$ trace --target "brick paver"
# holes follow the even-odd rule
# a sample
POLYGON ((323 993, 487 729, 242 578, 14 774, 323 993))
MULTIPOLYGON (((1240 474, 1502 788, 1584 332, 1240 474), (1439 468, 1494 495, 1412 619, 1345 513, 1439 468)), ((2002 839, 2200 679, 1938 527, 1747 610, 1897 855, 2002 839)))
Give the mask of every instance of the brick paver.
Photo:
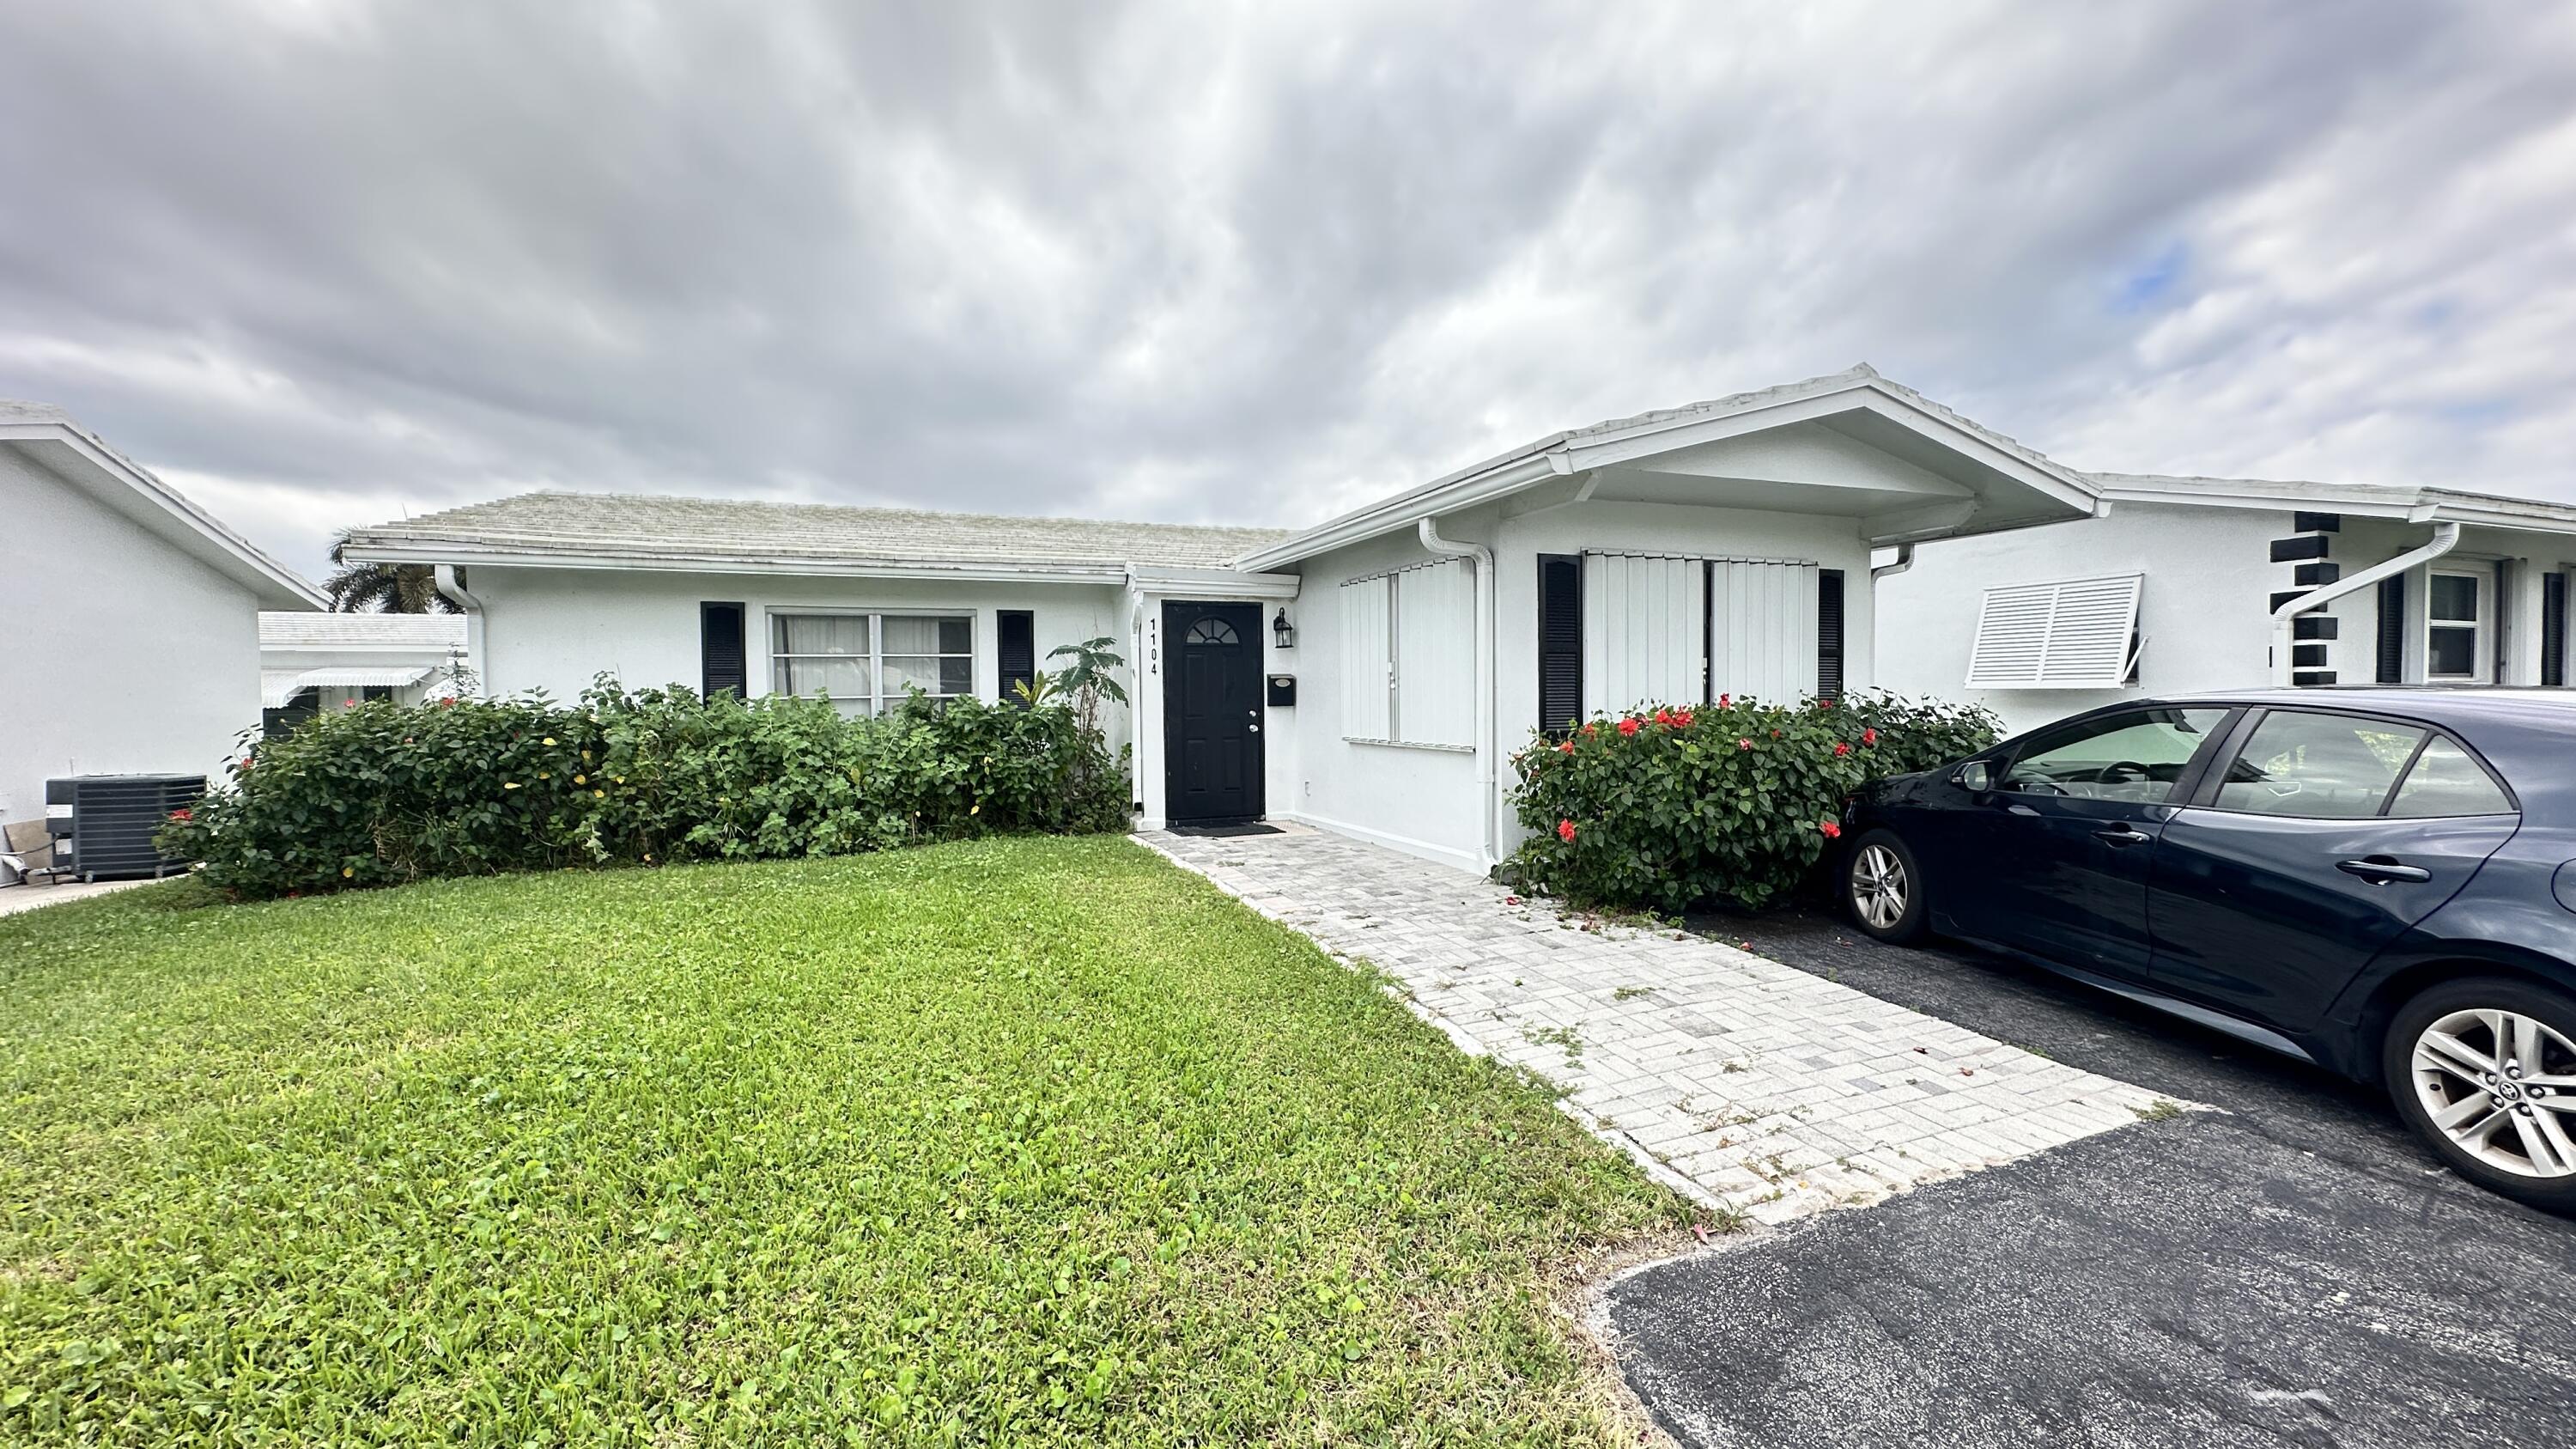
POLYGON ((1400 981, 1416 1011, 1466 1048, 1534 1069, 1562 1089, 1575 1116, 1690 1195, 1774 1222, 1829 1206, 1867 1202, 1931 1179, 1992 1165, 2136 1121, 2157 1094, 2065 1065, 1744 951, 1683 933, 1601 925, 1456 870, 1331 834, 1290 827, 1281 835, 1213 839, 1153 833, 1138 838, 1343 959, 1367 961, 1400 981))

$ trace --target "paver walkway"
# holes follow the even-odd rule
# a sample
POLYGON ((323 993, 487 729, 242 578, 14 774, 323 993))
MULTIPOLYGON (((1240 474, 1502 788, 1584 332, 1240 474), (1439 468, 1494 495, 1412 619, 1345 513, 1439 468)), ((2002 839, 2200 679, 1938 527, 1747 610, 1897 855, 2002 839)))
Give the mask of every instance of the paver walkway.
POLYGON ((2056 1062, 1741 950, 1682 933, 1603 926, 1450 868, 1331 834, 1288 827, 1290 833, 1231 839, 1148 834, 1138 838, 1345 960, 1365 960, 1399 979, 1420 1014, 1468 1048, 1532 1068, 1565 1090, 1578 1118, 1695 1197, 1775 1222, 1830 1206, 1868 1202, 1927 1180, 1995 1164, 2131 1123, 2160 1100, 2152 1092, 2056 1062))

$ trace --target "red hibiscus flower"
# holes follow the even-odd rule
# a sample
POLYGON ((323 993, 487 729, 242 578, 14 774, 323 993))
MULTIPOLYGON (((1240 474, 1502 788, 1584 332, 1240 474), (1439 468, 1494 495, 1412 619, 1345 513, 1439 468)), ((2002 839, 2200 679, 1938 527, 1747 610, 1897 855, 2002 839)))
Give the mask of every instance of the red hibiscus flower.
POLYGON ((1836 742, 1834 753, 1838 758, 1848 756, 1851 752, 1851 745, 1847 742, 1836 742))
POLYGON ((1621 719, 1618 725, 1618 731, 1623 736, 1632 736, 1636 734, 1640 726, 1635 716, 1621 719))
POLYGON ((169 812, 168 818, 173 821, 184 822, 192 820, 194 814, 190 809, 183 807, 169 812))
POLYGON ((1880 737, 1874 727, 1865 729, 1862 738, 1862 744, 1867 745, 1875 745, 1880 737))
POLYGON ((1562 841, 1570 843, 1575 839, 1577 831, 1574 823, 1569 819, 1561 819, 1556 831, 1562 841))
POLYGON ((1722 693, 1720 698, 1719 705, 1722 709, 1731 707, 1731 694, 1722 693))
POLYGON ((1738 742, 1740 750, 1749 751, 1754 748, 1754 744, 1753 740, 1749 738, 1740 738, 1738 742))
POLYGON ((1674 726, 1685 729, 1692 726, 1694 719, 1694 715, 1691 711, 1685 710, 1674 713, 1671 722, 1674 726))
POLYGON ((1572 753, 1575 747, 1574 743, 1570 738, 1560 743, 1558 750, 1563 753, 1572 753))
POLYGON ((1664 707, 1657 707, 1652 716, 1653 722, 1660 725, 1668 725, 1672 722, 1669 710, 1664 707))
POLYGON ((1820 829, 1827 838, 1838 838, 1841 833, 1841 828, 1836 820, 1826 819, 1819 822, 1820 829))
POLYGON ((1582 728, 1581 733, 1586 736, 1592 736, 1597 734, 1597 725, 1590 723, 1586 723, 1582 728))

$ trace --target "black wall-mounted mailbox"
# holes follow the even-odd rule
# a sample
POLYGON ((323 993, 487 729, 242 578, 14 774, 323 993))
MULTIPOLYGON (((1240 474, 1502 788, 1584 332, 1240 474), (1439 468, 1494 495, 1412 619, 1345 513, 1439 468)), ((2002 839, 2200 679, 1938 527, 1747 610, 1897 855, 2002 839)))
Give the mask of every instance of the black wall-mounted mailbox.
POLYGON ((1294 706, 1296 702, 1296 677, 1292 674, 1269 674, 1267 678, 1266 702, 1270 706, 1294 706))

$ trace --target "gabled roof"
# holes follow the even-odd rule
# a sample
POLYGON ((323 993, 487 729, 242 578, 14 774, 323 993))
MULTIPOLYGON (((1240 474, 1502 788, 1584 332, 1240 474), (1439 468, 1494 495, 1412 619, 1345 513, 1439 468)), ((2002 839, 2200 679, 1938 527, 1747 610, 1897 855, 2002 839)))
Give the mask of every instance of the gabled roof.
POLYGON ((362 561, 516 564, 771 573, 837 573, 904 576, 1011 577, 1117 582, 1131 565, 1213 566, 1285 536, 1283 530, 1020 517, 848 506, 545 491, 476 504, 351 532, 344 555, 362 561))
POLYGON ((2426 486, 2245 479, 2122 473, 2093 473, 2106 498, 2114 501, 2330 512, 2422 522, 2457 522, 2469 525, 2552 533, 2576 533, 2576 504, 2426 486))
POLYGON ((259 617, 259 641, 263 650, 318 650, 340 652, 383 651, 444 654, 465 647, 467 620, 460 614, 409 614, 366 612, 262 612, 259 617))
POLYGON ((150 532, 252 591, 264 607, 291 609, 325 607, 325 599, 312 584, 272 558, 53 405, 0 399, 0 443, 23 448, 49 471, 150 532))
MULTIPOLYGON (((1885 436, 1908 435, 2004 477, 2050 502, 2061 518, 2083 517, 2095 511, 2097 492, 2089 477, 1885 377, 1865 363, 1842 372, 1560 431, 1331 520, 1236 560, 1242 568, 1270 569, 1468 507, 1584 470, 1773 428, 1868 413, 1883 421, 1885 436)), ((1974 530, 1964 526, 1937 523, 1872 540, 1888 542, 1974 530)))

